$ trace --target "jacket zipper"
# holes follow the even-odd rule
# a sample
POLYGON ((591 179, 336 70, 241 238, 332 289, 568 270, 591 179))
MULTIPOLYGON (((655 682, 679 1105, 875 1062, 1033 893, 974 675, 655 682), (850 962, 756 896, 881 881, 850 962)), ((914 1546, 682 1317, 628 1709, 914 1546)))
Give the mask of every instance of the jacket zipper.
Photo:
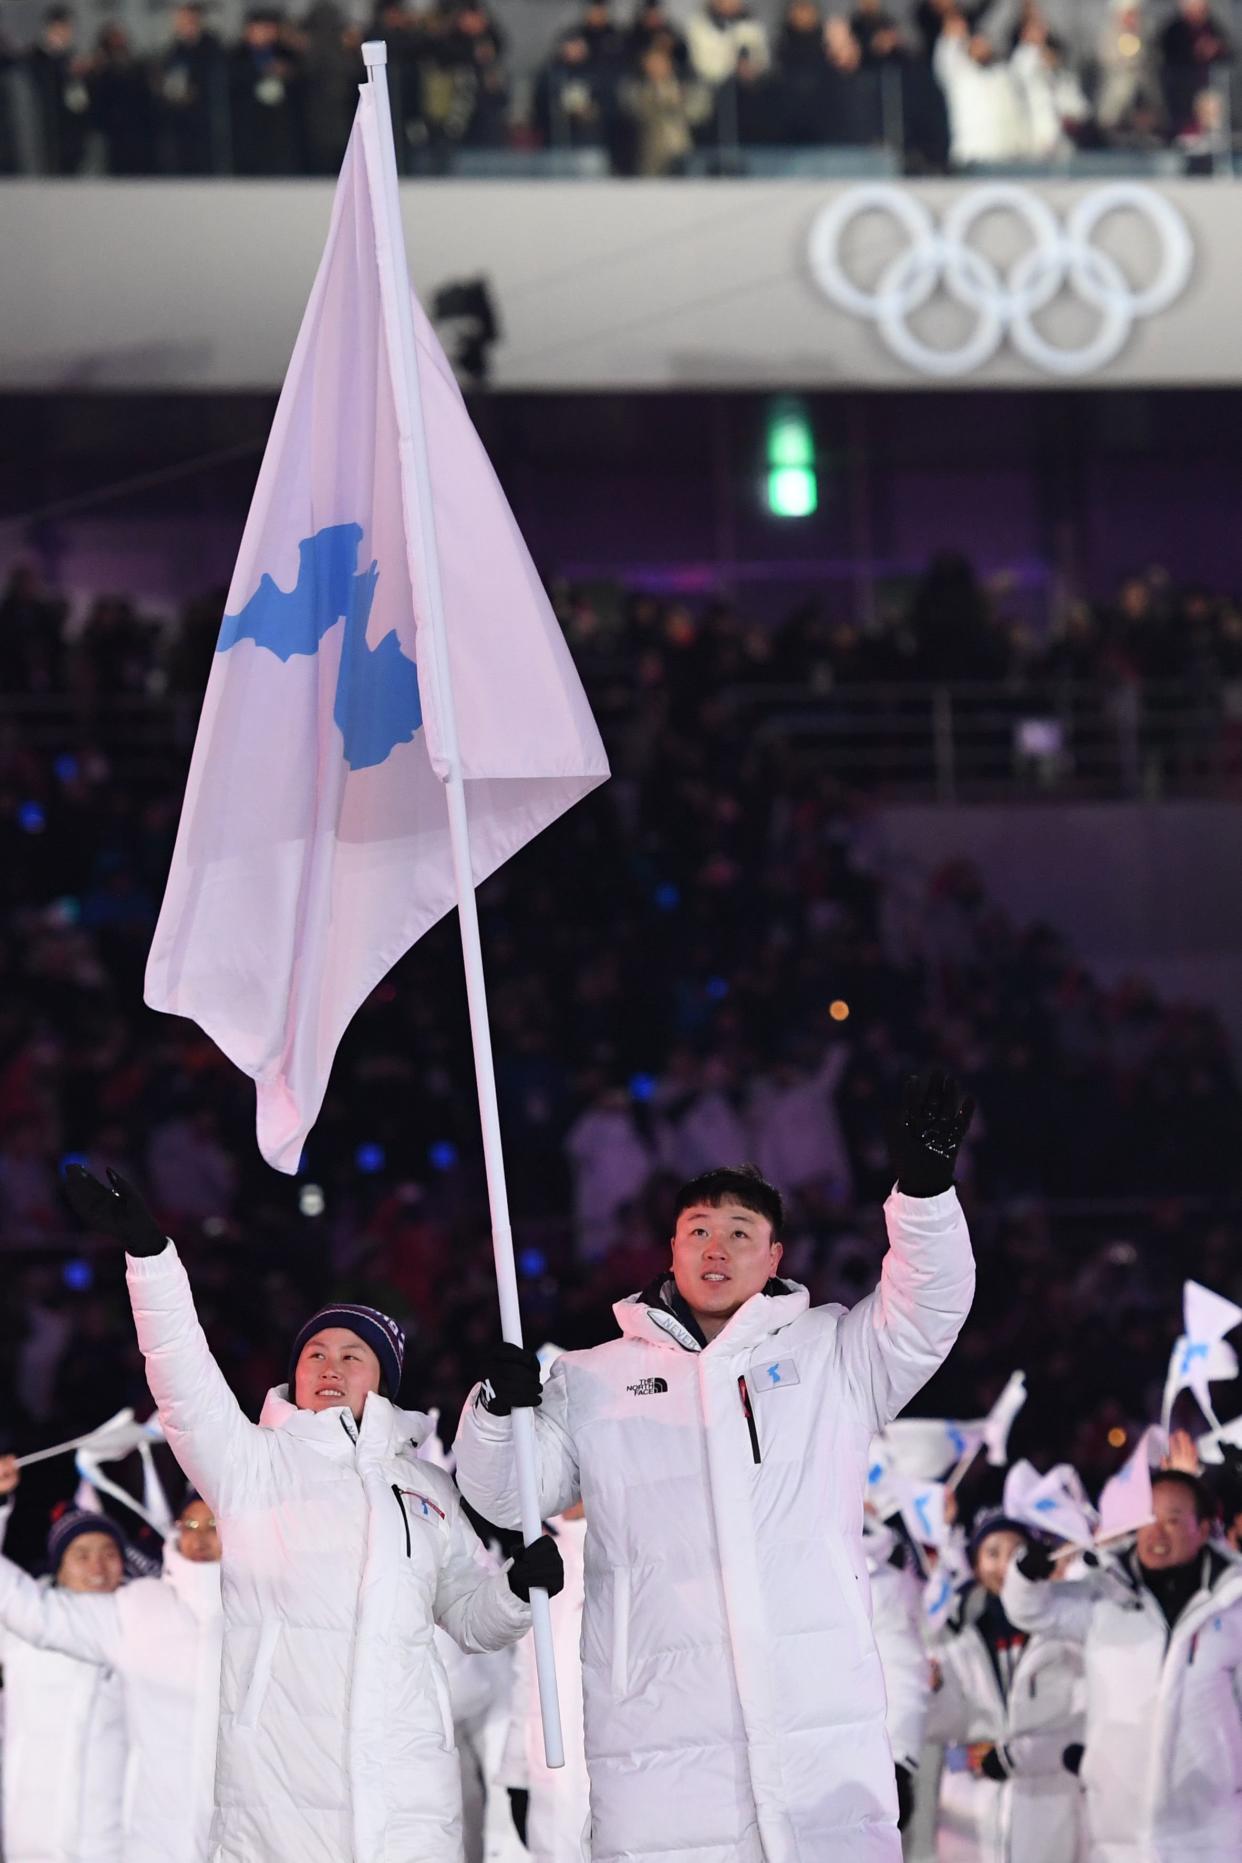
POLYGON ((762 1462, 758 1434, 746 1378, 744 1374, 737 1379, 743 1412, 745 1416, 749 1433, 754 1464, 762 1462))
POLYGON ((408 1517, 400 1489, 397 1483, 392 1483, 391 1489, 400 1511, 405 1535, 407 1559, 412 1556, 412 1544, 408 1517))

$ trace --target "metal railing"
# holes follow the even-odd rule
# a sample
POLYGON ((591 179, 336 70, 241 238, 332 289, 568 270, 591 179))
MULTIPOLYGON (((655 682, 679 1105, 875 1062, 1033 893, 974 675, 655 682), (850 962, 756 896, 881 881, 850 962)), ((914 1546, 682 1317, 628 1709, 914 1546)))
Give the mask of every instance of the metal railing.
MULTIPOLYGON (((748 684, 723 688, 718 695, 748 741, 782 751, 787 764, 800 769, 823 768, 847 784, 898 799, 958 802, 1052 798, 1107 800, 1242 794, 1242 685, 1167 681, 1132 684, 964 681, 924 683, 846 683, 819 693, 799 684, 748 684)), ((19 748, 52 759, 98 749, 121 776, 162 782, 189 757, 200 703, 197 694, 152 697, 36 697, 0 699, 0 755, 19 748)), ((650 704, 622 670, 596 678, 584 668, 607 736, 620 733, 637 706, 650 704)))

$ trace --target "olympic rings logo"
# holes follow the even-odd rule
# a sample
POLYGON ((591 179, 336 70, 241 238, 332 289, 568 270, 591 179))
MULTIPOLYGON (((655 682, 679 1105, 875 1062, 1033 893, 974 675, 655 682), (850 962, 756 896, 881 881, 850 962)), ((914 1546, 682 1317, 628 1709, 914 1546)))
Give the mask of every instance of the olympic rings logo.
POLYGON ((817 285, 840 308, 875 324, 891 352, 916 372, 941 379, 966 375, 986 365, 1007 338, 1017 352, 1040 371, 1064 378, 1088 376, 1119 357, 1136 323, 1164 311, 1183 294, 1193 271, 1194 246, 1186 221, 1166 197, 1141 183, 1122 181, 1095 188, 1078 199, 1063 225, 1045 199, 1027 188, 1003 181, 971 188, 951 205, 940 226, 931 210, 910 191, 890 183, 867 184, 849 190, 818 213, 809 237, 809 261, 817 285), (841 253, 849 226, 866 213, 882 213, 897 222, 908 242, 887 265, 872 289, 864 289, 847 274, 841 253), (1122 211, 1137 215, 1154 235, 1160 254, 1155 277, 1144 287, 1135 287, 1113 257, 1092 242, 1105 217, 1122 211), (909 320, 941 290, 975 317, 973 332, 956 347, 935 347, 914 331, 909 320), (1052 342, 1036 327, 1036 319, 1067 287, 1098 314, 1098 328, 1077 348, 1052 342), (1005 272, 968 242, 980 219, 997 212, 1017 217, 1031 243, 1005 272))

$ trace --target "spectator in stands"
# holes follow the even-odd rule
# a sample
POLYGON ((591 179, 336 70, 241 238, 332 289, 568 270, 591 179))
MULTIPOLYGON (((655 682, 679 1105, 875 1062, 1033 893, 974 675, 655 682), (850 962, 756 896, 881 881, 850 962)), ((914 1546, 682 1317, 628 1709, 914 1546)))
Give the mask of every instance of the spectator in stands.
POLYGON ((1068 60, 1062 42, 1050 32, 1040 9, 1034 7, 1023 25, 1019 43, 1010 60, 1010 69, 1022 99, 1026 119, 1025 154, 1039 161, 1058 160, 1073 151, 1075 133, 1081 133, 1090 117, 1090 106, 1079 81, 1068 60))
POLYGON ((533 123, 546 147, 604 147, 610 139, 614 96, 610 82, 592 57, 590 42, 581 30, 576 27, 562 37, 553 54, 537 75, 533 104, 533 123))
POLYGON ((789 0, 775 47, 776 84, 779 92, 782 140, 791 145, 822 143, 825 139, 828 104, 829 70, 824 21, 818 0, 789 0))
POLYGON ((861 50, 863 67, 869 68, 905 58, 909 48, 904 34, 899 24, 882 0, 858 0, 850 17, 850 29, 861 50))
POLYGON ((421 59, 422 89, 421 111, 424 133, 433 147, 502 146, 506 138, 508 91, 503 59, 504 35, 487 8, 470 0, 452 0, 434 11, 424 23, 424 41, 421 59))
POLYGON ((1209 0, 1178 0, 1177 14, 1166 26, 1161 36, 1160 47, 1163 60, 1166 108, 1174 134, 1191 126, 1195 115, 1195 100, 1209 84, 1214 73, 1232 61, 1232 49, 1225 30, 1211 9, 1209 0))
POLYGON ((619 81, 626 54, 625 36, 613 17, 612 0, 584 0, 582 16, 578 28, 587 43, 593 64, 615 84, 619 81))
POLYGON ((921 38, 924 53, 927 59, 932 59, 947 23, 962 21, 970 32, 977 28, 996 0, 919 0, 914 11, 915 23, 921 38))
POLYGON ((303 159, 299 60, 286 35, 282 14, 272 8, 256 7, 246 14, 240 43, 229 53, 229 85, 234 173, 246 176, 272 176, 298 173, 303 159))
POLYGON ((63 689, 65 604, 46 595, 34 565, 20 562, 13 569, 0 602, 0 691, 11 694, 34 695, 63 689))
POLYGON ((90 72, 91 122, 101 137, 107 174, 126 178, 154 173, 156 154, 155 131, 155 102, 146 66, 134 55, 126 29, 116 22, 101 27, 90 72))
POLYGON ((783 143, 788 132, 780 77, 766 63, 758 62, 749 50, 744 47, 739 51, 733 75, 716 89, 711 139, 724 148, 735 146, 743 148, 783 143))
POLYGON ((654 44, 642 55, 638 74, 622 82, 619 95, 620 108, 632 121, 636 134, 634 166, 637 173, 646 177, 669 176, 683 171, 694 144, 696 130, 711 116, 712 98, 708 88, 694 79, 684 79, 678 74, 672 53, 660 44, 654 44))
POLYGON ((766 29, 743 0, 707 0, 703 9, 691 16, 687 28, 687 38, 692 66, 697 76, 708 85, 717 87, 733 75, 740 52, 745 48, 755 69, 763 69, 770 60, 766 29))
POLYGON ((1136 111, 1150 110, 1159 122, 1164 113, 1156 43, 1147 27, 1144 7, 1133 0, 1110 0, 1109 12, 1099 38, 1097 53, 1099 85, 1096 101, 1096 119, 1103 134, 1109 138, 1133 121, 1136 111))
POLYGON ((349 24, 337 0, 315 0, 301 22, 299 49, 301 59, 306 161, 310 174, 335 175, 341 165, 356 109, 361 37, 357 29, 349 24))
POLYGON ((78 49, 74 16, 68 7, 57 5, 47 11, 39 39, 27 55, 26 66, 34 101, 39 149, 39 172, 62 176, 80 174, 86 154, 91 102, 89 85, 90 61, 78 49))
POLYGON ((228 165, 229 124, 225 57, 218 37, 206 27, 202 0, 187 0, 173 10, 171 44, 155 59, 152 74, 158 109, 160 164, 163 172, 188 176, 225 172, 228 165))
POLYGON ((950 128, 950 157, 956 168, 1016 160, 1028 149, 1023 101, 1010 61, 998 55, 993 41, 979 32, 972 33, 965 18, 955 14, 944 21, 934 54, 934 69, 945 96, 950 128))
POLYGON ((637 68, 644 53, 654 45, 659 45, 669 54, 679 75, 685 76, 689 67, 689 53, 686 39, 671 18, 664 0, 639 0, 627 38, 627 59, 632 68, 637 68))

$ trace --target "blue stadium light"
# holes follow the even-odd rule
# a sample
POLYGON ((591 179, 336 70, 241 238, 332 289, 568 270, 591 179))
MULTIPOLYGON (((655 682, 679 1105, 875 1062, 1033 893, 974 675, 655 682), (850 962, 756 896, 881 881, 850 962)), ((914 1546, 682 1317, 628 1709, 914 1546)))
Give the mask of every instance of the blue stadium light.
POLYGON ((386 1161, 385 1147, 377 1143, 365 1143, 359 1145, 355 1153, 355 1164, 360 1173, 369 1175, 381 1172, 384 1168, 386 1161))
POLYGON ((680 903, 680 890, 676 885, 670 882, 664 882, 657 886, 653 896, 655 904, 659 910, 667 912, 675 910, 680 903))
POLYGON ((42 833, 46 825, 45 811, 37 801, 27 801, 20 804, 17 811, 17 821, 21 830, 29 835, 42 833))
POLYGON ((66 753, 57 757, 53 764, 53 771, 58 781, 64 784, 68 784, 76 780, 79 774, 80 767, 78 759, 72 754, 66 753))
POLYGON ((547 1259, 542 1251, 534 1247, 527 1247, 520 1252, 517 1263, 520 1275, 526 1279, 537 1279, 547 1271, 547 1259))
POLYGON ((649 1073, 639 1072, 631 1076, 629 1083, 629 1091, 632 1098, 637 1102, 643 1103, 650 1102, 654 1097, 657 1085, 655 1077, 649 1073))
POLYGON ((442 1172, 447 1172, 455 1166, 458 1160, 458 1152, 454 1144, 446 1140, 434 1142, 428 1149, 428 1159, 433 1168, 442 1172))
POLYGON ((705 993, 710 1000, 719 1002, 729 995, 729 985, 727 980, 721 977, 711 977, 705 985, 705 993))
POLYGON ((59 1163, 59 1171, 62 1175, 71 1166, 77 1166, 83 1168, 88 1168, 88 1160, 87 1155, 79 1152, 70 1152, 62 1156, 59 1163))
POLYGON ((94 1283, 94 1271, 89 1261, 82 1258, 75 1258, 65 1262, 62 1268, 62 1280, 65 1286, 76 1293, 90 1290, 94 1283))

